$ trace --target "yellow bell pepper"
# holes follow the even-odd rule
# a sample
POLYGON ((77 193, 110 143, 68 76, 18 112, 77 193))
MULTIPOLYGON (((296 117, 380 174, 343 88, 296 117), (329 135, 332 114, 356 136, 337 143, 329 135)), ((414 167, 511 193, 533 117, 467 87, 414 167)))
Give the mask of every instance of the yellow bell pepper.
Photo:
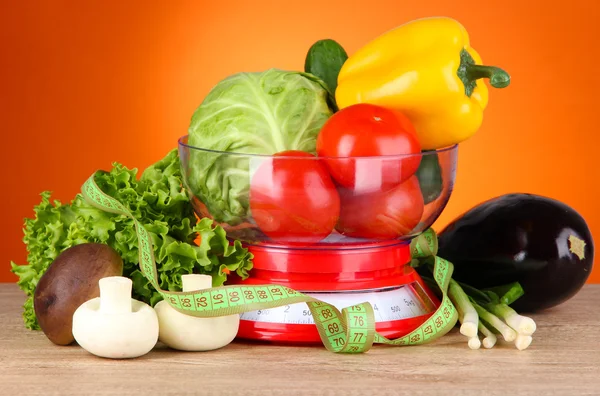
POLYGON ((409 117, 414 125, 423 150, 430 150, 450 146, 464 141, 476 133, 482 122, 484 110, 488 102, 488 87, 478 79, 488 78, 492 87, 501 88, 509 85, 510 77, 506 72, 496 67, 482 66, 479 54, 470 47, 468 33, 460 23, 446 16, 414 20, 387 32, 367 44, 346 60, 340 71, 335 96, 339 109, 358 103, 369 103, 399 110, 409 117))

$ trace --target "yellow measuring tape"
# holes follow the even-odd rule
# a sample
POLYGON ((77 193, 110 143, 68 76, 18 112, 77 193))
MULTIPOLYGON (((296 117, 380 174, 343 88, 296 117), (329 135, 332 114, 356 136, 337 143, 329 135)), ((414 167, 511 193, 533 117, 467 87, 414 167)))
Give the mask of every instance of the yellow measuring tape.
POLYGON ((434 278, 443 294, 441 304, 432 316, 418 328, 403 337, 392 340, 386 338, 375 332, 375 320, 372 305, 367 302, 344 308, 340 311, 332 305, 284 286, 274 284, 246 286, 231 285, 187 292, 175 292, 161 289, 157 281, 158 277, 151 239, 147 231, 123 204, 103 192, 94 181, 95 173, 82 185, 82 193, 87 202, 104 211, 129 217, 134 221, 138 242, 140 270, 153 286, 172 307, 182 313, 198 317, 213 317, 229 315, 299 303, 306 303, 310 310, 324 346, 330 351, 338 353, 360 353, 368 351, 374 343, 393 345, 417 345, 430 342, 442 336, 452 329, 458 318, 457 311, 447 295, 449 282, 453 271, 453 264, 437 256, 437 238, 434 231, 429 229, 411 242, 411 257, 416 258, 434 258, 434 278))

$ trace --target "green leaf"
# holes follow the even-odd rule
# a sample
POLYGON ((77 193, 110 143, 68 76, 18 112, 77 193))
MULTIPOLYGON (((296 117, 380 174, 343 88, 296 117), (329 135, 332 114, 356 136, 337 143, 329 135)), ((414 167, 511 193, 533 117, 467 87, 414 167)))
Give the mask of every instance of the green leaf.
POLYGON ((304 71, 312 74, 322 80, 330 93, 332 100, 335 104, 335 92, 337 88, 338 76, 343 65, 348 58, 347 52, 339 43, 332 39, 323 39, 317 41, 310 47, 305 59, 304 71))
POLYGON ((441 194, 443 190, 443 182, 442 171, 437 152, 433 151, 424 151, 418 168, 415 174, 419 182, 420 187, 424 200, 424 204, 426 205, 436 200, 441 194))
POLYGON ((480 305, 484 305, 494 301, 494 294, 486 293, 476 288, 464 283, 456 281, 468 296, 475 302, 480 305))
POLYGON ((316 139, 323 125, 333 113, 330 104, 329 92, 321 80, 306 72, 270 69, 260 72, 243 72, 232 75, 217 83, 194 112, 188 130, 188 144, 205 150, 190 149, 188 166, 191 170, 189 175, 188 186, 193 193, 207 208, 211 216, 218 222, 236 225, 248 220, 248 194, 250 182, 250 170, 260 158, 256 157, 250 160, 248 156, 224 155, 219 152, 271 155, 288 149, 316 153, 316 139))
MULTIPOLYGON (((218 287, 228 279, 222 267, 246 276, 252 265, 252 256, 238 241, 230 246, 224 230, 209 219, 203 219, 198 222, 183 186, 178 153, 174 148, 165 157, 145 170, 138 181, 136 169, 128 169, 115 161, 110 171, 103 171, 95 173, 95 181, 104 192, 119 200, 148 231, 152 239, 160 287, 167 290, 181 291, 181 275, 190 273, 209 274, 215 276, 213 283, 218 287), (198 246, 193 241, 200 235, 203 242, 198 246)), ((124 264, 123 275, 132 279, 132 297, 154 306, 162 298, 139 270, 138 243, 133 220, 129 218, 102 211, 88 204, 81 194, 77 194, 69 204, 63 204, 58 201, 50 202, 51 193, 46 191, 41 194, 41 202, 34 207, 34 218, 25 219, 23 241, 28 251, 27 264, 19 265, 11 262, 11 271, 18 276, 18 284, 28 297, 23 308, 23 315, 26 328, 39 329, 33 308, 33 297, 38 281, 58 255, 69 247, 87 242, 107 243, 121 255, 124 264)))
POLYGON ((486 289, 484 291, 493 293, 497 296, 498 300, 497 302, 502 303, 509 305, 511 304, 519 298, 524 295, 524 290, 521 285, 517 282, 513 282, 508 284, 486 289))

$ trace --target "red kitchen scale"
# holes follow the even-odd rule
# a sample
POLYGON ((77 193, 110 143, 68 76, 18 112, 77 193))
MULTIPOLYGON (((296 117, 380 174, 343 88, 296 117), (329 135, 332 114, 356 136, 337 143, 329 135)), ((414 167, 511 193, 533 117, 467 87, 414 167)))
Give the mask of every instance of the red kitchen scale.
MULTIPOLYGON (((439 300, 425 285, 419 275, 410 265, 409 241, 392 244, 370 244, 346 246, 342 245, 313 249, 247 246, 254 255, 254 264, 251 277, 242 283, 255 285, 264 284, 275 284, 286 286, 331 304, 340 309, 367 301, 373 306, 376 323, 376 331, 385 337, 391 339, 406 335, 426 321, 439 306, 439 300)), ((305 302, 280 307, 241 313, 238 338, 243 339, 291 343, 318 343, 322 341, 305 302)))
MULTIPOLYGON (((252 235, 257 229, 251 214, 243 218, 244 225, 219 223, 226 231, 229 238, 240 240, 253 255, 253 267, 248 278, 243 280, 233 274, 229 276, 228 283, 255 285, 281 285, 328 303, 340 309, 369 301, 374 311, 376 332, 389 339, 399 338, 411 332, 431 317, 440 305, 440 301, 411 266, 410 241, 433 224, 447 204, 453 188, 457 158, 457 146, 420 155, 422 163, 434 163, 437 170, 420 172, 418 178, 425 205, 419 223, 408 233, 397 238, 383 239, 361 239, 342 234, 335 231, 316 244, 277 243, 259 234, 252 235), (436 191, 435 196, 429 196, 428 191, 436 191)), ((241 313, 237 338, 242 339, 281 343, 318 343, 322 342, 306 302, 293 304, 241 313)), ((194 173, 197 167, 206 172, 234 164, 250 168, 250 174, 273 158, 268 156, 258 156, 207 150, 191 146, 185 137, 180 140, 180 155, 187 188, 193 196, 192 203, 199 217, 211 217, 209 198, 193 192, 189 185, 200 185, 201 173, 194 173), (195 168, 189 165, 196 160, 195 168)), ((364 170, 364 180, 377 183, 377 171, 398 163, 399 159, 394 156, 384 160, 377 158, 354 159, 357 171, 364 170)), ((395 206, 393 210, 400 212, 408 208, 395 206)), ((303 161, 317 160, 304 157, 303 161)))

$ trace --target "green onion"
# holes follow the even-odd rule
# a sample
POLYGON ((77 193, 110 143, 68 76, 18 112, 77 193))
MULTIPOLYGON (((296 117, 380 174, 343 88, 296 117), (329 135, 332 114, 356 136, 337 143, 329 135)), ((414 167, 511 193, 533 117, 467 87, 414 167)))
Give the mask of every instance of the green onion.
POLYGON ((517 334, 515 330, 510 327, 504 322, 502 320, 479 305, 473 301, 473 306, 481 318, 498 330, 503 337, 507 342, 512 342, 517 338, 517 334))
POLYGON ((489 349, 493 347, 496 343, 497 342, 497 338, 495 334, 489 329, 480 321, 478 325, 479 330, 485 337, 482 342, 483 346, 487 349, 489 349))
POLYGON ((466 294, 475 299, 478 303, 483 304, 492 302, 488 294, 476 288, 464 283, 456 281, 466 294))
POLYGON ((459 315, 459 319, 461 323, 460 333, 470 338, 477 337, 477 333, 479 318, 477 312, 471 303, 468 296, 465 293, 459 284, 455 281, 451 279, 449 285, 449 297, 457 309, 459 315))
POLYGON ((501 318, 511 327, 517 332, 525 336, 531 336, 536 330, 536 323, 532 318, 520 315, 510 307, 504 303, 496 304, 491 303, 484 306, 495 315, 501 318))
POLYGON ((475 350, 475 349, 479 349, 481 346, 481 342, 478 336, 473 336, 475 337, 470 337, 468 343, 469 348, 475 350))
POLYGON ((532 337, 528 335, 518 334, 515 340, 515 345, 519 350, 523 350, 527 348, 528 348, 532 341, 532 337))
POLYGON ((500 286, 489 288, 484 291, 489 291, 495 293, 499 298, 499 302, 509 305, 511 304, 519 298, 524 295, 524 291, 521 285, 517 282, 512 283, 500 286))
MULTIPOLYGON (((536 324, 533 319, 519 314, 508 305, 523 295, 523 290, 520 284, 516 282, 494 288, 480 290, 467 284, 450 279, 448 293, 450 299, 458 312, 458 319, 461 324, 459 332, 468 338, 468 345, 470 349, 479 349, 483 344, 484 348, 489 349, 495 346, 500 335, 508 342, 514 342, 517 349, 522 350, 528 348, 532 341, 531 335, 536 331, 536 324), (483 339, 477 335, 482 334, 483 339)), ((420 274, 425 282, 437 295, 441 294, 438 286, 430 276, 432 269, 432 265, 419 266, 411 262, 411 266, 421 268, 420 274)))

